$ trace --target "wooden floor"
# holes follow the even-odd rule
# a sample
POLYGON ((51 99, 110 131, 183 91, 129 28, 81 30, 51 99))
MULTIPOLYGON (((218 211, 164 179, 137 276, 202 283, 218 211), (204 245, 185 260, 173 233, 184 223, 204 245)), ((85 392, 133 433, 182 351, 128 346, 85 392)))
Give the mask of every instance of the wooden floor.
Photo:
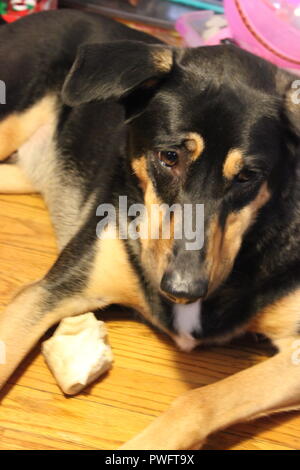
MULTIPOLYGON (((179 353, 165 336, 159 335, 147 326, 134 320, 130 313, 120 311, 105 314, 103 318, 107 320, 110 340, 115 356, 114 368, 101 380, 83 393, 73 398, 64 397, 45 364, 37 347, 12 377, 4 391, 0 408, 0 449, 114 449, 120 444, 141 430, 163 411, 176 396, 189 389, 211 383, 264 359, 271 352, 266 344, 257 344, 249 338, 241 340, 230 346, 196 351, 190 354, 179 353)), ((39 196, 0 196, 0 309, 4 306, 17 288, 42 276, 54 261, 56 252, 54 239, 46 210, 39 196)), ((278 415, 251 423, 236 425, 209 438, 205 449, 229 449, 272 450, 300 449, 300 413, 290 413, 283 415, 278 415)))

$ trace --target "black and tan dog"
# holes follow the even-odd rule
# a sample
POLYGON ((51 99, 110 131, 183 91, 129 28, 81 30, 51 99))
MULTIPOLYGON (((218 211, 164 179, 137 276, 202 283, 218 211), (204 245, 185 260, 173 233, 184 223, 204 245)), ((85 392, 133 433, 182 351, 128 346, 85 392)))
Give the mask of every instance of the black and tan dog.
POLYGON ((181 348, 188 350, 199 344, 224 342, 245 331, 254 331, 266 335, 278 348, 278 354, 265 362, 212 385, 192 391, 177 399, 170 409, 141 434, 125 445, 123 449, 199 449, 207 435, 233 423, 281 410, 300 408, 300 365, 295 355, 300 337, 300 107, 292 84, 295 78, 258 58, 231 46, 190 49, 176 49, 161 44, 153 38, 97 16, 67 10, 36 15, 0 28, 0 78, 6 84, 7 104, 0 106, 0 192, 40 192, 48 205, 60 247, 60 256, 43 279, 23 289, 0 316, 0 338, 7 347, 7 364, 0 366, 0 385, 4 384, 23 358, 48 328, 65 317, 116 304, 128 305, 173 338, 181 348), (128 196, 128 204, 143 203, 149 209, 153 203, 205 204, 205 233, 203 250, 186 250, 185 240, 98 238, 96 209, 101 203, 117 205, 120 195, 128 196))

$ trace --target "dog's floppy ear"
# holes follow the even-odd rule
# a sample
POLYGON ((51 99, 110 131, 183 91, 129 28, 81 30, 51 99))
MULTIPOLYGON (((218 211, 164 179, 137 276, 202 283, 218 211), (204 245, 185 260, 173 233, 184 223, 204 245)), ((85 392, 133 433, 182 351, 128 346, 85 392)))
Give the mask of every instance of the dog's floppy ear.
POLYGON ((290 73, 280 69, 278 69, 276 75, 276 86, 278 91, 280 95, 283 99, 283 111, 284 117, 293 133, 300 138, 300 77, 295 76, 290 73))
POLYGON ((171 48, 163 45, 149 44, 137 41, 117 41, 110 43, 96 44, 87 44, 80 47, 73 65, 65 81, 62 92, 63 101, 70 106, 74 106, 95 100, 120 99, 136 89, 140 85, 148 80, 154 79, 153 84, 170 72, 173 64, 173 54, 171 48))

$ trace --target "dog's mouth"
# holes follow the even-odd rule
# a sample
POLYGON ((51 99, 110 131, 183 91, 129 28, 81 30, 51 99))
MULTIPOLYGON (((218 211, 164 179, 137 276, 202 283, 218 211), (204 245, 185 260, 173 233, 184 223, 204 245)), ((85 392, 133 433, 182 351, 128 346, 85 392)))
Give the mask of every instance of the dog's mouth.
POLYGON ((174 296, 171 294, 166 294, 165 292, 161 291, 161 295, 163 295, 165 299, 171 303, 169 304, 175 305, 173 304, 182 305, 189 305, 194 303, 198 301, 203 299, 190 299, 183 297, 178 297, 174 296))
MULTIPOLYGON (((201 287, 201 289, 191 292, 187 290, 183 293, 178 293, 175 295, 169 290, 167 293, 165 290, 159 289, 160 294, 165 300, 167 302, 172 305, 178 305, 187 306, 199 302, 206 300, 210 292, 208 287, 204 291, 201 287)), ((208 282, 207 286, 209 286, 208 282)))

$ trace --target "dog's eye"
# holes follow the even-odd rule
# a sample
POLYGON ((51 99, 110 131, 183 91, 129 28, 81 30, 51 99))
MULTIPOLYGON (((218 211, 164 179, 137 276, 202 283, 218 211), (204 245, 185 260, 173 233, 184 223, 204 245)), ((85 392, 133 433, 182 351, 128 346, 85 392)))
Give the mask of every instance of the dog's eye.
POLYGON ((248 182, 255 177, 256 173, 254 171, 246 169, 244 169, 235 177, 236 181, 240 183, 244 183, 248 182))
POLYGON ((162 165, 168 167, 174 167, 178 162, 179 156, 178 158, 178 153, 175 151, 161 151, 159 152, 158 153, 158 157, 162 165))

